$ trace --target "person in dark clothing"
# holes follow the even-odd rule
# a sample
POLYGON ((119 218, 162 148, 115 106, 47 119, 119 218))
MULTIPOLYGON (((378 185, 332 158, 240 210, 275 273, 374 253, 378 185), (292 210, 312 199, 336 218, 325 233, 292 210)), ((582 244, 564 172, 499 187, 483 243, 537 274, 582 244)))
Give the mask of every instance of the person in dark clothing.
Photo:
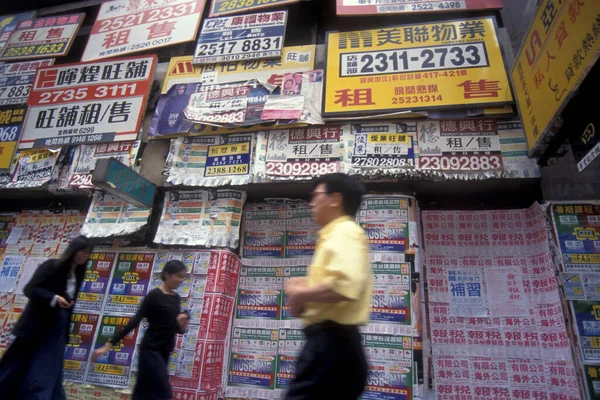
POLYGON ((16 399, 21 400, 65 400, 66 396, 62 385, 63 377, 63 362, 72 310, 84 277, 87 262, 93 249, 91 242, 84 236, 79 236, 72 241, 59 259, 50 259, 40 265, 24 288, 24 294, 28 297, 29 301, 23 313, 13 329, 13 333, 16 337, 0 361, 0 386, 2 390, 1 398, 5 400, 16 399))
POLYGON ((175 344, 175 335, 184 333, 187 328, 189 317, 188 313, 180 313, 180 297, 175 291, 184 280, 187 274, 186 267, 181 261, 171 260, 166 263, 163 269, 161 277, 163 281, 161 286, 150 291, 144 299, 134 318, 119 332, 112 337, 107 344, 95 350, 94 356, 98 357, 104 354, 117 344, 130 332, 137 327, 143 318, 147 318, 149 325, 140 345, 138 377, 132 396, 132 400, 164 400, 173 398, 168 375, 168 361, 175 344))

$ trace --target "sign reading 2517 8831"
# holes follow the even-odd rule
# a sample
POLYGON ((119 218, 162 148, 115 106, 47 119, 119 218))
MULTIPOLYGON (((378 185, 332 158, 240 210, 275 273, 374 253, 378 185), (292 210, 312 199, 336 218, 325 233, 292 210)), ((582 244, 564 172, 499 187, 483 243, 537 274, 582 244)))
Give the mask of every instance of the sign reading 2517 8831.
POLYGON ((86 14, 82 14, 63 15, 52 17, 30 19, 22 21, 13 32, 0 55, 0 60, 12 60, 50 57, 66 55, 86 14))
POLYGON ((193 61, 194 64, 206 64, 254 59, 281 58, 287 18, 287 11, 273 12, 227 17, 208 19, 204 21, 202 31, 198 39, 198 43, 193 61))
POLYGON ((434 23, 388 27, 370 30, 327 33, 327 61, 325 89, 324 115, 330 117, 352 114, 356 115, 453 106, 468 106, 483 104, 505 104, 513 101, 496 33, 494 19, 489 17, 434 23))
POLYGON ((38 68, 28 100, 30 107, 23 132, 20 148, 43 147, 135 140, 143 118, 156 64, 156 56, 139 56, 122 59, 112 59, 108 61, 71 64, 50 67, 38 68))

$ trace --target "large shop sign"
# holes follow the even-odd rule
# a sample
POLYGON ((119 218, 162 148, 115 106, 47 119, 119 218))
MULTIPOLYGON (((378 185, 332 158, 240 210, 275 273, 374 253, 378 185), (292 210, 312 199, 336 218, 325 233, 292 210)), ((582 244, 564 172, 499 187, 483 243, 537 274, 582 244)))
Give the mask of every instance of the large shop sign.
POLYGON ((535 17, 521 48, 511 75, 514 88, 525 130, 530 156, 539 156, 544 152, 555 120, 571 98, 580 84, 600 55, 600 2, 587 0, 545 0, 540 3, 535 17))
POLYGON ((386 113, 454 106, 469 107, 475 105, 503 105, 513 101, 504 63, 497 38, 494 18, 477 18, 424 24, 396 26, 360 31, 327 33, 327 63, 325 87, 324 117, 386 113))
POLYGON ((156 56, 142 56, 101 62, 71 64, 38 69, 28 102, 30 107, 22 137, 20 148, 42 147, 94 143, 135 140, 139 131, 145 110, 156 64, 156 56))

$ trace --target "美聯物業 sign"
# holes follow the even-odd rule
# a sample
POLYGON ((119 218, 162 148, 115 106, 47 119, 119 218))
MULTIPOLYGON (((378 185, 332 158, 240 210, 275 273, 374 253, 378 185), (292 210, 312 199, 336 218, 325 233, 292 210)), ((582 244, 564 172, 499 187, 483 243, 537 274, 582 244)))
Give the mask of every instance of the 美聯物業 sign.
POLYGON ((140 56, 128 58, 97 62, 70 64, 38 69, 28 100, 30 107, 26 120, 20 147, 25 148, 136 140, 144 113, 156 64, 156 56, 140 56))
POLYGON ((193 61, 194 64, 208 64, 244 60, 274 58, 281 57, 287 19, 287 11, 272 12, 217 18, 205 19, 198 41, 193 61))
POLYGON ((43 58, 66 55, 70 47, 73 42, 81 24, 84 20, 85 14, 80 14, 64 15, 24 20, 17 27, 12 33, 5 45, 0 54, 0 61, 36 58, 43 58))
POLYGON ((117 56, 195 40, 201 16, 204 8, 205 0, 117 0, 103 3, 94 24, 81 60, 88 61, 117 56))
POLYGON ((336 11, 337 15, 368 15, 391 14, 420 13, 434 12, 445 13, 455 11, 468 11, 488 9, 497 9, 502 8, 502 0, 456 0, 452 1, 434 0, 390 0, 386 1, 374 0, 337 0, 337 4, 336 11))
POLYGON ((527 139, 530 157, 540 155, 546 148, 545 137, 551 129, 556 118, 566 105, 600 54, 600 2, 577 0, 545 0, 539 3, 538 10, 530 26, 511 73, 512 80, 527 139))
POLYGON ((395 26, 369 30, 346 32, 331 32, 327 34, 327 63, 325 83, 324 117, 337 118, 347 115, 360 115, 382 113, 397 113, 405 111, 454 106, 470 107, 474 105, 507 104, 513 100, 496 32, 495 22, 492 17, 456 20, 414 25, 395 26))

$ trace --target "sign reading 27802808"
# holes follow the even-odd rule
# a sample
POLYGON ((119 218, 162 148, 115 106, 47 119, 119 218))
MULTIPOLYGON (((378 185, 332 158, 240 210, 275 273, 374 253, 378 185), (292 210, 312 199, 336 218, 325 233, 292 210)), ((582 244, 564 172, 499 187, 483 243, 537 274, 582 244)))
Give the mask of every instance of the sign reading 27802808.
POLYGON ((156 65, 156 55, 135 57, 98 62, 70 64, 38 69, 28 99, 29 108, 19 148, 44 147, 135 140, 143 118, 156 65))

